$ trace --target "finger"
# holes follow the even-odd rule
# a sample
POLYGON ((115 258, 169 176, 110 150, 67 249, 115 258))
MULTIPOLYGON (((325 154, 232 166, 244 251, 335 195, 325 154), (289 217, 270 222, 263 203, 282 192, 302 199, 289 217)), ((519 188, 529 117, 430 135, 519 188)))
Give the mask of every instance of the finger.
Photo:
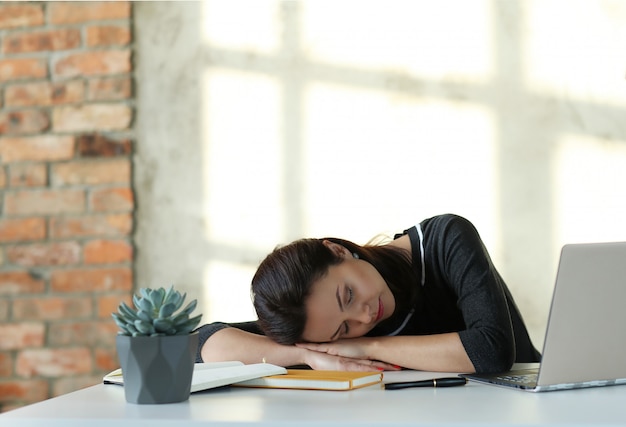
POLYGON ((367 365, 362 363, 349 361, 350 360, 346 360, 341 362, 341 366, 343 370, 352 371, 360 371, 364 372, 371 371, 382 371, 382 367, 381 369, 376 368, 371 365, 367 365))
POLYGON ((366 360, 362 360, 362 363, 371 365, 372 366, 378 368, 382 368, 385 370, 393 370, 395 371, 403 369, 400 366, 381 361, 377 360, 368 359, 366 360))
POLYGON ((343 364, 345 370, 367 372, 376 371, 380 372, 385 369, 381 367, 377 367, 372 364, 348 361, 343 364))
POLYGON ((372 365, 378 368, 382 368, 383 370, 390 371, 398 371, 402 369, 400 366, 387 363, 383 362, 379 362, 377 361, 372 365))
POLYGON ((344 358, 347 364, 356 364, 360 365, 358 370, 363 370, 367 371, 368 370, 373 371, 371 370, 376 370, 397 371, 403 369, 399 366, 380 361, 370 360, 349 359, 344 358))

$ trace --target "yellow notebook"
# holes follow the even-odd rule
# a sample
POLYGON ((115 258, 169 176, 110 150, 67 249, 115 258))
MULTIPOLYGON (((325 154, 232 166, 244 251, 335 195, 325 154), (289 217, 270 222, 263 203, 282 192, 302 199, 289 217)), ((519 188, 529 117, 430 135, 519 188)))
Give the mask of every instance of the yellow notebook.
POLYGON ((350 390, 382 382, 383 376, 382 372, 355 372, 314 370, 300 369, 288 369, 286 374, 278 375, 266 376, 232 384, 233 386, 246 387, 273 388, 296 389, 325 390, 350 390))

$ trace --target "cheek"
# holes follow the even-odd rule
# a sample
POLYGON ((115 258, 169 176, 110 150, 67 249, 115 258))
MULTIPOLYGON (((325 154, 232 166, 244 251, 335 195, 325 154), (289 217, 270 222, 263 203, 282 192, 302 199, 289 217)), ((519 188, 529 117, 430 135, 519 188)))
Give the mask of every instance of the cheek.
POLYGON ((360 326, 358 327, 352 327, 351 326, 349 335, 343 338, 357 338, 365 336, 372 328, 370 327, 364 326, 360 326))
POLYGON ((385 294, 382 299, 384 312, 383 315, 383 320, 388 318, 392 315, 395 310, 396 304, 395 298, 393 294, 389 288, 388 290, 385 294))

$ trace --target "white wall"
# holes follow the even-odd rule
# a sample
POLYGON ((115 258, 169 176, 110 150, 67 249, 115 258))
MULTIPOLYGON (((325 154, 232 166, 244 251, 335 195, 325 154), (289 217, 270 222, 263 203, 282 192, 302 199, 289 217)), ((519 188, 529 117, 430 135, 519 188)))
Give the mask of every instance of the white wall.
POLYGON ((624 115, 626 104, 626 2, 605 0, 414 0, 346 1, 215 0, 200 2, 135 2, 138 110, 138 148, 135 158, 135 183, 137 190, 137 282, 139 286, 175 283, 201 302, 206 321, 253 319, 248 286, 257 263, 276 245, 301 237, 339 236, 363 243, 378 234, 398 232, 429 216, 447 211, 461 214, 474 221, 519 304, 537 344, 541 346, 560 246, 569 241, 626 240, 626 121, 624 115))

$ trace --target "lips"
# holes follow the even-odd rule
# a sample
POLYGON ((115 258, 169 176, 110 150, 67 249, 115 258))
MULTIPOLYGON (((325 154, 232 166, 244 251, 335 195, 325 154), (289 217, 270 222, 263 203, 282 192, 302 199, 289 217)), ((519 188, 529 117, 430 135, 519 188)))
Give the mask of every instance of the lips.
POLYGON ((381 300, 379 297, 378 304, 378 311, 376 317, 375 322, 377 322, 382 318, 384 313, 384 308, 381 300))

